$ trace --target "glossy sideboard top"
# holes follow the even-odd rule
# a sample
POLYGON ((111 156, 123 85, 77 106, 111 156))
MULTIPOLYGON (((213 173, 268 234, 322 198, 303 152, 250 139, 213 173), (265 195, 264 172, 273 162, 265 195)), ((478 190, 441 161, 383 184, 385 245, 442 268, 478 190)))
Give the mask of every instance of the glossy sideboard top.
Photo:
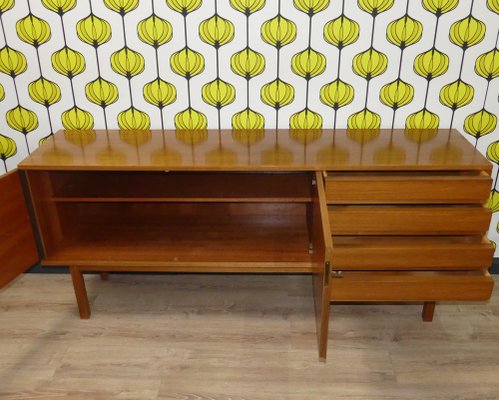
POLYGON ((109 130, 75 131, 60 131, 46 139, 44 143, 18 166, 22 169, 72 170, 112 170, 243 171, 302 171, 325 170, 335 171, 390 170, 444 170, 473 169, 491 171, 491 164, 455 129, 425 130, 382 129, 378 130, 294 130, 280 129, 276 130, 206 130, 200 131, 178 130, 152 130, 130 131, 109 130))

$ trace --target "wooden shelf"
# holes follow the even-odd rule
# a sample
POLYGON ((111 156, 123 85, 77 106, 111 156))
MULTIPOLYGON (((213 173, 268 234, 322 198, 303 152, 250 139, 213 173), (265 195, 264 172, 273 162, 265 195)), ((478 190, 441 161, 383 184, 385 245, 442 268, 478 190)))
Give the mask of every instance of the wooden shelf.
POLYGON ((50 173, 53 189, 52 201, 59 202, 311 202, 311 176, 307 173, 286 173, 276 174, 254 173, 234 173, 130 172, 60 172, 54 171, 50 173))
POLYGON ((139 271, 218 272, 232 271, 247 272, 311 272, 311 260, 308 250, 309 244, 305 205, 297 204, 188 203, 184 204, 168 203, 163 204, 99 203, 59 203, 58 207, 63 223, 64 237, 45 258, 44 265, 76 265, 95 270, 121 270, 125 267, 140 267, 139 271))

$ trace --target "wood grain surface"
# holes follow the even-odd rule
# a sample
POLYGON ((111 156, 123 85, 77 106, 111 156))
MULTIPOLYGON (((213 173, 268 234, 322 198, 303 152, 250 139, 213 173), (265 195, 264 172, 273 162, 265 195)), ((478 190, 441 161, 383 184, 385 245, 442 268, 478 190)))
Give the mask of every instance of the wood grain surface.
POLYGON ((240 171, 275 170, 294 171, 409 170, 458 170, 462 169, 491 171, 491 164, 457 131, 448 129, 428 131, 420 130, 283 130, 234 131, 230 130, 182 131, 119 131, 115 130, 77 131, 60 131, 50 138, 19 165, 21 169, 88 170, 156 170, 240 171))
POLYGON ((428 270, 460 270, 485 269, 490 267, 494 251, 494 246, 486 237, 476 236, 337 236, 333 237, 334 247, 333 268, 340 270, 395 270, 399 269, 428 270))
POLYGON ((388 305, 384 304, 355 305, 331 304, 330 348, 326 364, 317 362, 315 322, 309 276, 235 275, 112 275, 110 281, 100 281, 99 274, 85 277, 94 316, 88 320, 79 320, 69 274, 27 274, 0 291, 0 399, 5 400, 43 399, 109 400, 114 399, 155 400, 444 400, 496 400, 499 396, 497 377, 499 373, 499 291, 495 292, 488 304, 438 304, 432 324, 420 321, 421 304, 388 305))
POLYGON ((491 216, 491 212, 486 206, 416 206, 404 205, 400 206, 390 205, 379 205, 342 206, 329 206, 329 218, 333 235, 447 235, 482 234, 488 230, 491 216))
POLYGON ((484 301, 489 299, 492 292, 494 283, 487 271, 480 271, 382 271, 364 272, 358 271, 346 271, 340 274, 332 274, 330 295, 331 301, 361 302, 366 301, 484 301))
POLYGON ((14 171, 0 177, 0 288, 5 285, 21 273, 34 265, 39 260, 39 256, 23 192, 19 175, 17 171, 14 171))
POLYGON ((389 173, 391 172, 365 173, 329 173, 326 182, 326 197, 329 204, 446 204, 461 204, 484 203, 489 197, 492 180, 484 171, 444 173, 423 172, 389 173))

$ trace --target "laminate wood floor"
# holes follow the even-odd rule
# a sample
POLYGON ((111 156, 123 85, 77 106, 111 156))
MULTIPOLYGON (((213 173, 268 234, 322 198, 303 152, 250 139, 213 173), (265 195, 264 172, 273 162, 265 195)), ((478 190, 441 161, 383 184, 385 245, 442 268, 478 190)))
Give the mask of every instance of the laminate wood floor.
POLYGON ((100 281, 97 275, 86 276, 93 315, 90 320, 79 320, 69 275, 27 274, 0 291, 0 399, 149 399, 204 400, 283 399, 298 400, 321 399, 335 400, 468 399, 499 400, 499 290, 488 304, 459 304, 437 305, 434 323, 425 323, 420 320, 421 305, 333 305, 331 315, 328 362, 318 363, 310 276, 262 275, 111 275, 110 281, 100 281))

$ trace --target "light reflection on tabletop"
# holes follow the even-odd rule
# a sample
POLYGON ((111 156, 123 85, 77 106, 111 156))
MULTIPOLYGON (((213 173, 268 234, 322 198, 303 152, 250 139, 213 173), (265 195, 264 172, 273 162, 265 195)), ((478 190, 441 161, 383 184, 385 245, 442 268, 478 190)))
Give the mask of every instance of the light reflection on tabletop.
POLYGON ((434 130, 405 130, 401 129, 361 130, 202 130, 198 131, 178 130, 130 130, 60 131, 45 140, 41 146, 19 165, 23 169, 167 170, 269 170, 305 171, 310 170, 376 170, 376 168, 400 170, 414 168, 431 170, 458 169, 463 166, 491 171, 490 164, 458 131, 446 129, 434 130))

